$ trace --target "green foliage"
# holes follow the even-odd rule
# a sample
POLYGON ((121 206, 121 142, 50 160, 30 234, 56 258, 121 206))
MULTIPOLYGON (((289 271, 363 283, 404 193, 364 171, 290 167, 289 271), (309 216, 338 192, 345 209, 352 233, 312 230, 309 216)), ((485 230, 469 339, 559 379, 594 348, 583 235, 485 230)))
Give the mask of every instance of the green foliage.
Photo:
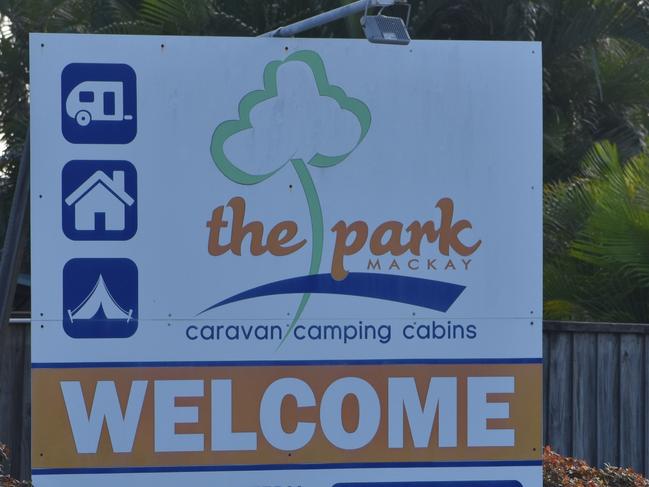
POLYGON ((547 184, 545 189, 544 252, 545 317, 549 319, 649 322, 649 207, 649 153, 645 152, 634 157, 623 165, 617 147, 609 143, 596 144, 583 161, 580 175, 567 182, 547 184))
POLYGON ((564 457, 551 450, 550 446, 546 446, 543 455, 543 487, 649 487, 649 481, 629 468, 620 468, 607 465, 601 469, 590 466, 583 461, 568 457, 564 457))

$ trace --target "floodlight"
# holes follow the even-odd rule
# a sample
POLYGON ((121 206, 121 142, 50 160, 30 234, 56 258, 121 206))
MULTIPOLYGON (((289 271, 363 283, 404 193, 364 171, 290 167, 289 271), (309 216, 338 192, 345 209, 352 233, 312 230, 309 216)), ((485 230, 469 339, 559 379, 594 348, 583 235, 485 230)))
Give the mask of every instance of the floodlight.
POLYGON ((377 15, 368 15, 367 10, 372 2, 368 1, 366 5, 365 14, 361 19, 361 25, 367 39, 372 43, 405 45, 409 44, 410 40, 407 28, 409 21, 411 5, 406 2, 396 0, 377 0, 378 5, 383 4, 377 15), (382 15, 383 7, 397 4, 398 3, 406 5, 408 10, 406 22, 400 17, 382 15))

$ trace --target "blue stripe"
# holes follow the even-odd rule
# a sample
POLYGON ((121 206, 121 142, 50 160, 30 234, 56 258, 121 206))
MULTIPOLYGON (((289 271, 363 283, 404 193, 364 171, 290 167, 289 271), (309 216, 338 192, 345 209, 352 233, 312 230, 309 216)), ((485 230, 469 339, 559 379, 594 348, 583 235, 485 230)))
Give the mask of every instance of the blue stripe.
POLYGON ((213 465, 195 466, 118 467, 114 468, 36 468, 32 470, 32 475, 98 474, 140 473, 190 472, 241 471, 302 470, 337 469, 390 468, 435 468, 468 467, 511 467, 542 466, 542 460, 527 460, 523 461, 484 461, 430 462, 406 462, 356 463, 334 464, 336 463, 316 464, 261 465, 227 465, 217 466, 213 465))
POLYGON ((464 290, 465 286, 440 281, 397 275, 370 273, 349 273, 345 279, 340 281, 335 280, 330 274, 322 274, 302 276, 273 282, 247 290, 223 300, 203 310, 199 314, 224 305, 240 301, 264 296, 288 294, 335 294, 373 298, 418 306, 438 311, 446 312, 464 290))
POLYGON ((483 359, 413 359, 335 360, 292 360, 270 361, 197 361, 141 362, 66 362, 58 363, 48 362, 32 363, 32 369, 61 369, 94 368, 146 368, 169 367, 251 367, 274 366, 311 366, 332 365, 336 366, 375 365, 477 365, 542 364, 543 358, 485 358, 483 359))

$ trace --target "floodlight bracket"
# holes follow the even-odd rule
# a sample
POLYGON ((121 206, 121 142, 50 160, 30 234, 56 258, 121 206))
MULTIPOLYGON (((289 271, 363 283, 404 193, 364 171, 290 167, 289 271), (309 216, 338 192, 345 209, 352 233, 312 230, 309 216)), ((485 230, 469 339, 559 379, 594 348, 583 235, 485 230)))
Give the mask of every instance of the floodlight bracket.
POLYGON ((407 27, 409 23, 410 11, 411 7, 407 0, 358 0, 349 4, 294 23, 286 26, 280 27, 269 32, 263 34, 258 37, 292 37, 307 30, 315 28, 357 13, 366 12, 361 22, 365 32, 365 28, 367 13, 369 8, 380 8, 379 15, 382 19, 375 19, 380 21, 386 19, 393 21, 397 19, 401 22, 407 42, 403 42, 403 38, 398 42, 389 42, 389 38, 382 41, 377 38, 373 40, 369 38, 370 42, 396 43, 403 44, 409 42, 409 37, 407 34, 407 27), (381 15, 381 11, 386 7, 394 6, 395 5, 407 5, 408 9, 408 17, 404 26, 402 18, 397 17, 387 17, 381 15))
POLYGON ((407 14, 406 25, 410 24, 409 23, 411 9, 411 5, 409 4, 408 0, 370 0, 366 2, 364 15, 361 19, 361 25, 364 21, 364 18, 367 16, 369 7, 380 7, 379 14, 380 15, 385 7, 398 6, 398 5, 407 6, 407 14))

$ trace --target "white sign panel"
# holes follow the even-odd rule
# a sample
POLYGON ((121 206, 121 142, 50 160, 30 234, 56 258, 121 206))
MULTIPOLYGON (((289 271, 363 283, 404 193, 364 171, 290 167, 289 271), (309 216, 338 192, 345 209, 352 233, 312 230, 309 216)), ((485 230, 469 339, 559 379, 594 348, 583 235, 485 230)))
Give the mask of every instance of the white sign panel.
POLYGON ((541 51, 537 43, 413 42, 408 46, 379 46, 360 40, 262 39, 47 35, 31 36, 33 367, 33 473, 36 486, 139 485, 358 487, 532 487, 541 485, 541 143, 541 51))

